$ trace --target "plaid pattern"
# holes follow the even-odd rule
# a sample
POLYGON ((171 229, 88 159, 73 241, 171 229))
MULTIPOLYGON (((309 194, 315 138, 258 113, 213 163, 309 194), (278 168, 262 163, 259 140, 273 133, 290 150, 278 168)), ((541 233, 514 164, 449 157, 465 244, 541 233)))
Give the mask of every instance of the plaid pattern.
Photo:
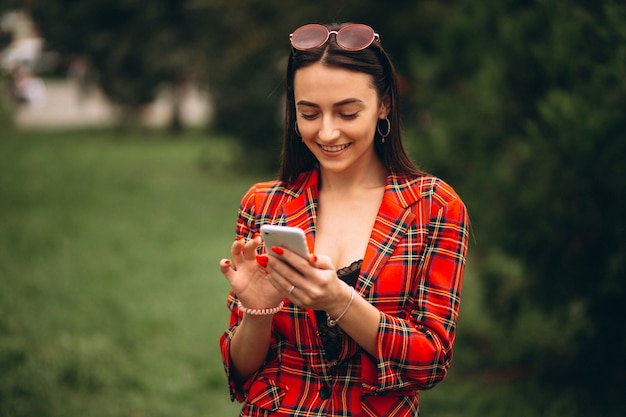
MULTIPOLYGON (((355 288, 361 296, 381 311, 376 358, 365 352, 350 337, 336 362, 327 360, 317 329, 314 313, 289 303, 274 318, 270 353, 264 366, 240 387, 230 377, 229 343, 241 318, 233 292, 226 303, 231 311, 230 327, 220 339, 221 351, 233 399, 244 402, 241 416, 417 416, 419 391, 432 387, 446 375, 451 360, 468 239, 468 220, 464 204, 449 185, 434 177, 411 178, 389 174, 385 194, 364 256, 360 275, 355 288)), ((313 248, 318 189, 318 172, 302 174, 297 183, 289 186, 277 181, 256 184, 243 196, 237 224, 237 236, 249 238, 265 223, 290 225, 302 228, 313 248)))

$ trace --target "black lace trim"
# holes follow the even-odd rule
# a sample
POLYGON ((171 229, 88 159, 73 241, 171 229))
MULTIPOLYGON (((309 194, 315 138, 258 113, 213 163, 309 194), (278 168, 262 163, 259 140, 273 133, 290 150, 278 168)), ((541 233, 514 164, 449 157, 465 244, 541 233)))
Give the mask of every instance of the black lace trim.
POLYGON ((353 287, 355 285, 359 275, 362 263, 362 259, 354 262, 352 264, 346 267, 339 269, 337 272, 338 277, 353 287))

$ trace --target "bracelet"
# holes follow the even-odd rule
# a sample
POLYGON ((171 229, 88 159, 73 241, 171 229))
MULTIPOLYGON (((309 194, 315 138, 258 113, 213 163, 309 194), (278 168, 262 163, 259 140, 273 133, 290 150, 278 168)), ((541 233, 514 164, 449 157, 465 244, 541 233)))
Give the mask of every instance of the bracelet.
POLYGON ((267 315, 272 315, 278 312, 282 309, 284 305, 284 301, 281 301, 279 305, 275 307, 271 308, 267 308, 255 309, 244 307, 240 300, 237 300, 237 306, 240 311, 245 314, 260 316, 267 315))
POLYGON ((327 325, 330 327, 335 327, 338 322, 346 313, 350 307, 354 299, 355 293, 355 289, 353 286, 350 299, 347 305, 343 311, 336 319, 332 319, 328 313, 327 314, 327 325))

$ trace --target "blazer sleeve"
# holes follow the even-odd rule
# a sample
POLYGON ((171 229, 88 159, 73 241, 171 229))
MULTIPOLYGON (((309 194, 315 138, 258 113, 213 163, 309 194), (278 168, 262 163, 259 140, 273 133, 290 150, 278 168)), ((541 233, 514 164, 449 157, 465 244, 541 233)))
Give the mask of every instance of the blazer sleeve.
MULTIPOLYGON (((246 381, 242 383, 234 380, 232 373, 232 365, 230 355, 230 344, 233 336, 242 318, 242 314, 238 309, 236 305, 236 299, 233 291, 231 291, 227 299, 227 306, 230 311, 229 327, 220 338, 220 350, 228 382, 231 399, 241 402, 245 400, 249 387, 256 375, 254 374, 246 381)), ((250 239, 256 231, 255 220, 255 204, 256 186, 252 186, 242 198, 238 215, 236 226, 236 238, 242 238, 250 239)))
MULTIPOLYGON (((364 374, 368 374, 367 368, 377 367, 371 370, 369 383, 365 381, 365 388, 371 392, 384 392, 392 390, 421 390, 431 388, 445 377, 450 365, 460 302, 460 294, 468 244, 469 222, 465 205, 447 184, 439 183, 431 198, 422 202, 431 205, 424 211, 429 213, 427 242, 423 250, 423 256, 420 266, 414 270, 413 283, 409 304, 403 308, 407 311, 404 318, 382 312, 377 342, 377 358, 364 358, 364 374)), ((412 259, 410 254, 404 254, 405 259, 412 259)))

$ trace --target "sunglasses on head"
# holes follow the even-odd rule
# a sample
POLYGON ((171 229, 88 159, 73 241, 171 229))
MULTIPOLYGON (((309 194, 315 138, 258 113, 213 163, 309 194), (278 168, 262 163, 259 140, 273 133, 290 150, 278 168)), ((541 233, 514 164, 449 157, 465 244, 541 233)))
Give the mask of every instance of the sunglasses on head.
POLYGON ((376 40, 380 40, 379 35, 370 26, 363 24, 349 24, 342 27, 336 31, 331 31, 325 26, 318 24, 308 24, 298 28, 294 32, 289 35, 292 47, 298 50, 304 51, 316 48, 325 44, 328 40, 331 34, 335 34, 337 44, 344 49, 350 51, 357 51, 365 49, 369 46, 376 40))

